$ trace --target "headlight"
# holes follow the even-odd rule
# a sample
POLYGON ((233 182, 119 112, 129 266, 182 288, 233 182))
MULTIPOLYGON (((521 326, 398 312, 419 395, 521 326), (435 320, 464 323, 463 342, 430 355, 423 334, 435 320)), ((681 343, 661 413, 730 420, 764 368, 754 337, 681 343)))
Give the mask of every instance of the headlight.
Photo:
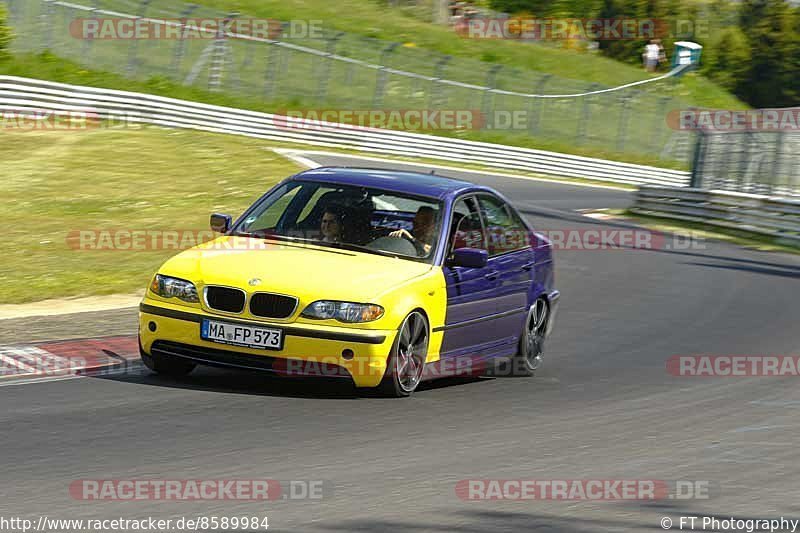
POLYGON ((308 318, 319 319, 335 319, 342 322, 351 323, 367 322, 379 319, 384 313, 384 309, 380 306, 372 304, 363 304, 347 302, 329 301, 315 301, 306 307, 301 316, 308 318))
POLYGON ((162 297, 167 298, 175 297, 183 301, 190 303, 198 303, 199 301, 197 290, 194 284, 188 281, 176 278, 160 275, 156 275, 151 284, 150 290, 154 293, 162 297))

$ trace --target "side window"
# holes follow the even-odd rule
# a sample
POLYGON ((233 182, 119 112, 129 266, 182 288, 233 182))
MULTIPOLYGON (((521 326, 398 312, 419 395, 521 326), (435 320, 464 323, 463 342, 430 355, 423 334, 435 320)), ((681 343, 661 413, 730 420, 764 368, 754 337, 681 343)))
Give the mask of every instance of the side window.
POLYGON ((489 245, 488 249, 490 256, 494 256, 528 247, 530 243, 527 228, 513 210, 504 202, 497 197, 483 195, 478 198, 486 229, 489 245))
POLYGON ((455 205, 453 211, 453 218, 450 230, 450 244, 449 251, 451 252, 456 249, 466 247, 482 249, 486 249, 486 237, 484 233, 477 205, 473 198, 467 198, 458 201, 455 205))
POLYGON ((265 210, 257 216, 252 216, 245 220, 243 229, 248 232, 252 232, 268 230, 275 228, 290 203, 296 196, 302 187, 290 184, 287 188, 279 191, 275 194, 282 195, 271 205, 265 210))

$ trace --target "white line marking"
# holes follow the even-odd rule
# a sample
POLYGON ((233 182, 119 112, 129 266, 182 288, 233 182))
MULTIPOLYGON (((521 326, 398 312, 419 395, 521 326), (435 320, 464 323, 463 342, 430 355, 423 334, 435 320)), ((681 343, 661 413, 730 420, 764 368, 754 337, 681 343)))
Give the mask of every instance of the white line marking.
POLYGON ((322 165, 312 160, 302 156, 298 155, 298 154, 303 152, 299 152, 292 150, 286 150, 278 148, 274 148, 273 151, 297 163, 310 169, 318 168, 322 165))
POLYGON ((783 425, 773 425, 771 426, 758 426, 742 427, 735 429, 729 432, 738 433, 760 431, 788 427, 783 425))
POLYGON ((116 376, 121 374, 142 375, 150 371, 145 371, 143 364, 136 362, 131 362, 126 367, 110 370, 97 369, 97 374, 81 375, 51 376, 32 378, 10 379, 4 381, 0 381, 0 387, 4 387, 22 385, 63 381, 96 377, 103 377, 116 376))
POLYGON ((582 216, 598 220, 610 220, 615 218, 614 216, 607 213, 597 212, 592 212, 587 210, 583 210, 582 216))
POLYGON ((60 381, 85 378, 87 376, 70 375, 68 376, 58 376, 34 378, 11 380, 0 382, 0 387, 4 387, 22 385, 60 381))

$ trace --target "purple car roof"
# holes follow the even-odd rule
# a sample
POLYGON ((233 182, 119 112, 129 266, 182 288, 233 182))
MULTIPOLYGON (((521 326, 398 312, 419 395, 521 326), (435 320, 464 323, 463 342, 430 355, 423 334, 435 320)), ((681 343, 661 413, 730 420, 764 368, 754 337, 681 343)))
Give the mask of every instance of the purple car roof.
POLYGON ((333 183, 366 187, 387 190, 395 192, 428 197, 442 199, 466 190, 491 190, 477 185, 470 182, 436 175, 394 170, 344 167, 321 167, 297 174, 291 179, 333 183))

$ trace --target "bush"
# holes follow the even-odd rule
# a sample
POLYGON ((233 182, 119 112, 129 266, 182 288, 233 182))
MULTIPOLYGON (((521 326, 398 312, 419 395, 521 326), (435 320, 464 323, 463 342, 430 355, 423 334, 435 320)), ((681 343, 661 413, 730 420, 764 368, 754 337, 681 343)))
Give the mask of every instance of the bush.
POLYGON ((490 0, 489 4, 490 8, 496 11, 512 14, 529 13, 540 17, 548 14, 553 3, 553 0, 490 0))

